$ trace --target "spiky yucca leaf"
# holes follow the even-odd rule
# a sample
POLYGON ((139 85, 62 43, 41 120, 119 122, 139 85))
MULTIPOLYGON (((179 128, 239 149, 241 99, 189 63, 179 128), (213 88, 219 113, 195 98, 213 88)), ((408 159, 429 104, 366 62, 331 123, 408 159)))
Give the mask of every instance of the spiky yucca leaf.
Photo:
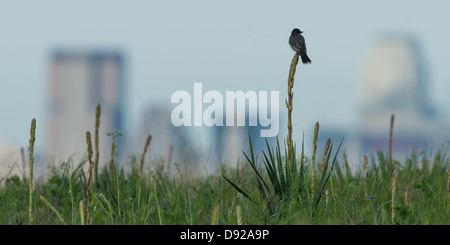
POLYGON ((337 157, 338 154, 343 142, 344 138, 343 137, 338 148, 334 156, 334 158, 328 171, 328 168, 331 154, 332 152, 333 146, 332 142, 331 144, 327 154, 323 169, 322 175, 319 181, 318 188, 316 192, 315 191, 315 196, 312 204, 313 216, 317 207, 324 192, 326 184, 327 184, 330 177, 336 161, 337 157))
POLYGON ((224 179, 240 193, 247 198, 250 199, 250 196, 245 192, 241 189, 235 184, 230 180, 222 174, 221 174, 224 179))
MULTIPOLYGON (((263 177, 263 173, 257 168, 255 154, 254 156, 253 146, 250 135, 249 136, 250 157, 244 151, 243 153, 255 173, 258 189, 267 202, 270 207, 274 210, 274 197, 276 196, 280 200, 293 197, 294 191, 301 193, 306 186, 304 174, 305 169, 304 140, 304 136, 302 142, 302 149, 299 162, 296 159, 295 147, 292 148, 291 154, 287 154, 285 144, 285 156, 292 156, 291 161, 282 157, 280 144, 278 138, 275 149, 271 148, 266 139, 266 145, 267 149, 262 151, 263 155, 263 161, 266 172, 271 185, 269 186, 263 177), (295 163, 292 167, 288 162, 295 163)), ((342 139, 332 161, 331 160, 333 145, 328 149, 324 158, 322 175, 319 181, 312 204, 313 215, 322 197, 327 183, 331 175, 338 154, 344 139, 342 139)), ((240 193, 250 199, 249 195, 230 180, 222 174, 222 177, 240 193)))

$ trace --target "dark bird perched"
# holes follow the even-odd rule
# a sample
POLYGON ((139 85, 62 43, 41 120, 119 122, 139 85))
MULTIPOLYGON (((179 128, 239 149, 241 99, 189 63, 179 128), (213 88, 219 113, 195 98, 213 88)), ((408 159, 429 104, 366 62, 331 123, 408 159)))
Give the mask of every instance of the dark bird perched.
POLYGON ((299 54, 301 58, 303 63, 306 64, 311 63, 311 61, 307 54, 306 46, 304 37, 300 34, 303 33, 303 32, 296 28, 294 28, 289 39, 289 43, 291 47, 295 52, 299 54))

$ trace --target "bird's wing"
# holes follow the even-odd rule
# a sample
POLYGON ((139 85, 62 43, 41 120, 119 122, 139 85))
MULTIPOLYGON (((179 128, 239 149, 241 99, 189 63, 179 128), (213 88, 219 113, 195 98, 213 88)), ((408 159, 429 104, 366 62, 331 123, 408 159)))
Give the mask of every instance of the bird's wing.
POLYGON ((298 52, 307 50, 306 49, 305 44, 305 40, 303 36, 301 35, 293 35, 295 36, 291 36, 289 40, 289 43, 294 50, 294 51, 298 52))
POLYGON ((301 35, 297 35, 293 37, 295 38, 294 39, 297 45, 304 47, 305 45, 305 40, 303 36, 301 35))

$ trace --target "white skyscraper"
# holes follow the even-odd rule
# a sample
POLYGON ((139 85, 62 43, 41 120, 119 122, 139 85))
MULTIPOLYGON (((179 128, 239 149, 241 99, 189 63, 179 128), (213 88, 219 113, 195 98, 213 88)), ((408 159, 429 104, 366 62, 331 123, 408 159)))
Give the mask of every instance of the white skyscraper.
POLYGON ((398 150, 405 152, 416 146, 417 142, 433 130, 434 114, 429 102, 427 89, 429 82, 426 75, 424 58, 418 42, 414 37, 407 35, 394 34, 378 37, 371 51, 363 73, 363 84, 359 99, 361 103, 360 108, 360 125, 363 136, 363 147, 373 150, 377 149, 382 150, 388 144, 389 128, 391 115, 395 114, 394 132, 398 150))
POLYGON ((58 163, 65 160, 71 155, 80 155, 86 152, 86 141, 85 134, 87 130, 91 131, 93 144, 94 142, 95 120, 97 103, 101 105, 101 124, 99 132, 100 140, 100 165, 109 160, 111 145, 111 138, 105 134, 115 129, 122 129, 122 107, 123 95, 121 86, 123 85, 123 58, 120 53, 96 51, 90 52, 68 51, 55 51, 51 56, 49 85, 48 90, 48 124, 46 152, 48 157, 52 158, 58 163))

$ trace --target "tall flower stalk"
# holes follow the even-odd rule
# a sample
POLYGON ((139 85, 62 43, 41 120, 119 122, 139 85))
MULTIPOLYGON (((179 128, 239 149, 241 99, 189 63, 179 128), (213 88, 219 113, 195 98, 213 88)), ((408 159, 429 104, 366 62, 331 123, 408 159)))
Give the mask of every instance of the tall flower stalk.
POLYGON ((312 162, 312 176, 311 187, 312 191, 314 189, 315 179, 315 170, 316 154, 317 146, 318 136, 319 128, 319 124, 317 121, 315 127, 314 132, 313 145, 312 162))
POLYGON ((37 119, 33 118, 31 124, 30 134, 29 147, 29 153, 30 171, 29 190, 29 219, 30 225, 33 220, 32 209, 33 186, 33 173, 34 155, 33 157, 35 138, 36 124, 36 120, 37 119))
POLYGON ((395 116, 394 114, 391 115, 390 126, 389 144, 388 161, 389 159, 389 171, 393 171, 394 165, 393 166, 392 155, 392 150, 393 132, 395 116))
POLYGON ((142 152, 140 165, 138 177, 139 177, 139 179, 142 177, 143 167, 145 159, 145 156, 149 147, 151 140, 152 136, 150 135, 148 135, 144 148, 143 152, 142 152))
POLYGON ((101 107, 99 103, 96 108, 96 112, 95 129, 94 141, 95 145, 95 156, 94 165, 95 181, 97 184, 99 183, 98 178, 98 172, 99 154, 99 129, 100 125, 101 107))
POLYGON ((293 131, 292 122, 293 98, 294 77, 295 75, 296 69, 299 59, 299 55, 297 52, 292 59, 289 73, 288 82, 288 99, 286 100, 286 104, 288 111, 288 126, 287 124, 288 132, 287 140, 288 152, 288 169, 291 169, 291 165, 293 164, 291 156, 293 148, 293 142, 292 135, 293 131))
POLYGON ((92 171, 94 167, 94 163, 92 160, 93 152, 92 148, 91 135, 89 131, 87 131, 86 134, 87 151, 89 164, 89 174, 87 188, 86 194, 87 200, 87 214, 86 225, 89 225, 90 221, 90 191, 91 185, 92 171))

